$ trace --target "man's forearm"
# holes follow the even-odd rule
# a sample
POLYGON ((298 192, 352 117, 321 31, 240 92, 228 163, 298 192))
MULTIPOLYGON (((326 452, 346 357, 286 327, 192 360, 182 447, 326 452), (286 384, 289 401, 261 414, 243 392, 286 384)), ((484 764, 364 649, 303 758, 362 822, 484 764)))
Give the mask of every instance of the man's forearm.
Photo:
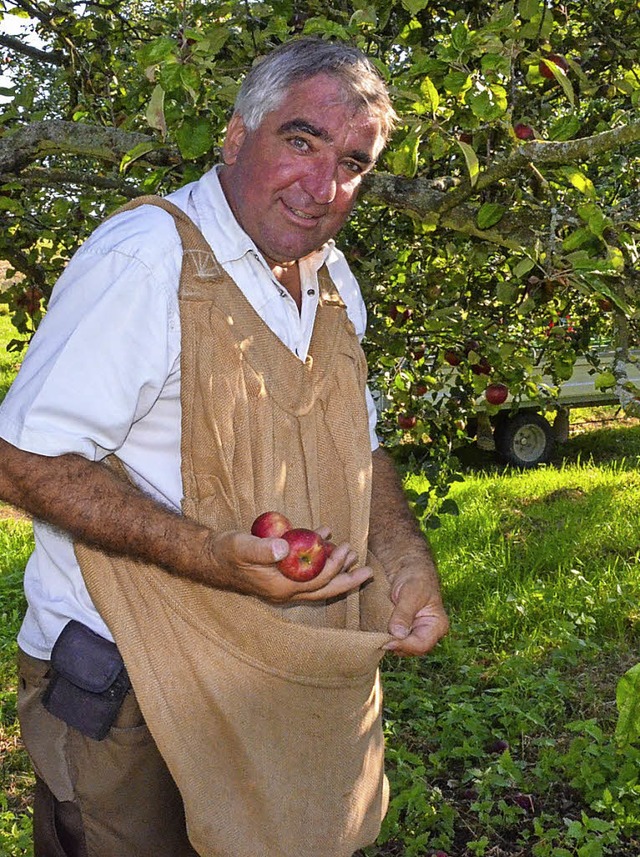
POLYGON ((400 655, 423 655, 430 651, 447 632, 449 624, 442 601, 436 567, 429 545, 421 532, 405 498, 401 481, 389 456, 380 449, 373 453, 372 505, 370 519, 370 548, 383 565, 391 584, 390 596, 394 606, 389 622, 389 630, 393 638, 383 647, 400 655))
POLYGON ((156 564, 171 572, 203 582, 210 582, 206 558, 210 531, 154 501, 105 466, 85 459, 75 454, 47 457, 24 452, 0 439, 0 496, 7 502, 67 532, 75 539, 109 552, 156 564), (202 556, 201 567, 193 560, 202 556))
POLYGON ((391 458, 383 449, 379 448, 373 453, 373 468, 369 542, 370 548, 384 566, 389 579, 393 582, 403 570, 421 568, 423 574, 427 575, 432 583, 434 591, 439 591, 439 583, 434 559, 429 545, 421 531, 407 502, 399 475, 391 458))

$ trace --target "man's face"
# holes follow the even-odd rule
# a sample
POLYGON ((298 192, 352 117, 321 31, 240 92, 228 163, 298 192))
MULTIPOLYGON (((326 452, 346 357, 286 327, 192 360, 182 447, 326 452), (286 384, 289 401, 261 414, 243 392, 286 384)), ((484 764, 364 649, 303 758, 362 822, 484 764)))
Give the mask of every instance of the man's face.
POLYGON ((223 189, 236 218, 270 263, 288 263, 304 257, 335 236, 347 219, 356 199, 363 175, 372 168, 383 144, 379 120, 345 103, 337 80, 323 74, 292 86, 281 106, 267 115, 255 131, 247 130, 241 118, 235 114, 230 122, 223 152, 225 165, 220 174, 223 189))

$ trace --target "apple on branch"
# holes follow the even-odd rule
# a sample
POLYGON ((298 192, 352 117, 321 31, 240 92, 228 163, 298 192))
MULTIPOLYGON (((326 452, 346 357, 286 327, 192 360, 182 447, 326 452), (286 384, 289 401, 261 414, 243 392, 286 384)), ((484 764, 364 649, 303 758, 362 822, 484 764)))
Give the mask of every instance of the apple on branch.
POLYGON ((397 416, 397 423, 400 428, 404 430, 409 430, 415 427, 417 423, 417 418, 415 414, 407 413, 402 413, 397 416))
POLYGON ((559 54, 551 53, 542 59, 539 64, 539 72, 545 79, 553 79, 555 76, 551 66, 554 66, 566 74, 569 69, 569 65, 565 58, 559 54))
POLYGON ((521 140, 530 140, 535 138, 535 133, 532 128, 528 125, 524 123, 516 123, 513 127, 514 133, 517 138, 521 140))
POLYGON ((485 396, 488 403, 492 405, 501 405, 506 401, 509 392, 508 387, 504 384, 495 382, 488 385, 485 391, 485 396))

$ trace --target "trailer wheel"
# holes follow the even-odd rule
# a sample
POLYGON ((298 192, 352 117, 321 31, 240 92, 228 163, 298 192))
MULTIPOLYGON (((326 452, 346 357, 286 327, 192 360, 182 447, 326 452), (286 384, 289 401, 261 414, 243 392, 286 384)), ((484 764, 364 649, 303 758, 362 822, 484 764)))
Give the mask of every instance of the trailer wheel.
POLYGON ((554 447, 554 436, 552 426, 543 416, 533 411, 522 411, 512 416, 501 419, 496 428, 495 433, 496 448, 501 458, 514 466, 525 468, 532 468, 542 463, 549 461, 554 447))

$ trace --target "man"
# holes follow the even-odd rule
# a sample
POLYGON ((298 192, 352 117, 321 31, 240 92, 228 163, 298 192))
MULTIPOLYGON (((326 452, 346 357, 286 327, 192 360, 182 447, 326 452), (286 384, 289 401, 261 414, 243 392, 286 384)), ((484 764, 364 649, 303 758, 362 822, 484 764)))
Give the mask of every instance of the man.
MULTIPOLYGON (((135 699, 139 695, 147 720, 161 714, 144 687, 149 666, 138 669, 135 646, 129 649, 127 604, 145 600, 98 593, 102 584, 110 585, 111 572, 92 572, 83 544, 99 550, 99 558, 126 558, 126 577, 135 582, 138 567, 160 568, 160 584, 176 582, 182 595, 214 593, 214 602, 280 611, 294 622, 313 623, 325 606, 352 602, 375 574, 347 530, 318 577, 306 583, 290 582, 275 565, 289 550, 283 539, 258 539, 248 534, 249 513, 191 514, 185 484, 185 438, 192 414, 185 404, 187 328, 181 274, 185 238, 167 212, 146 204, 108 219, 76 254, 54 290, 48 311, 0 414, 0 496, 33 514, 36 546, 24 578, 29 607, 19 637, 21 653, 19 705, 23 736, 36 771, 35 856, 140 857, 217 854, 216 844, 198 838, 197 818, 187 818, 192 845, 188 842, 177 780, 186 804, 180 764, 163 745, 161 755, 147 732, 135 699), (77 710, 56 709, 49 662, 54 645, 69 627, 94 632, 89 644, 111 676, 113 651, 99 642, 116 638, 133 681, 106 737, 91 736, 77 710), (100 463, 112 453, 120 460, 128 480, 100 463)), ((245 356, 268 327, 266 353, 279 354, 275 367, 296 356, 292 369, 324 365, 313 321, 323 330, 332 306, 346 308, 350 323, 335 322, 336 342, 363 336, 365 315, 358 286, 332 240, 349 216, 364 174, 374 167, 395 118, 383 83, 365 57, 349 46, 302 39, 277 50, 248 74, 228 127, 221 166, 168 198, 203 235, 214 255, 195 249, 191 256, 221 273, 220 288, 229 288, 233 307, 211 312, 217 336, 237 336, 237 319, 244 318, 240 339, 229 339, 239 382, 213 399, 212 444, 218 438, 220 468, 235 438, 223 432, 223 407, 251 395, 245 356)), ((368 392, 360 401, 349 401, 355 425, 363 425, 368 449, 345 490, 353 500, 341 500, 338 472, 312 471, 305 439, 289 461, 281 452, 273 478, 259 477, 244 503, 298 486, 312 496, 319 479, 325 499, 315 506, 330 516, 329 495, 368 514, 368 545, 381 562, 389 581, 392 606, 384 648, 402 655, 424 655, 448 630, 432 557, 412 518, 393 467, 374 437, 375 412, 368 392), (370 507, 366 459, 373 473, 370 507)), ((215 478, 210 502, 240 508, 245 483, 223 488, 219 471, 192 480, 215 478)), ((69 666, 74 685, 91 684, 95 676, 83 662, 69 666)), ((284 841, 228 853, 288 854, 284 841)), ((328 537, 327 523, 340 534, 342 515, 329 522, 308 511, 309 522, 328 537)), ((266 461, 270 453, 262 432, 253 429, 252 444, 266 461)), ((236 800, 251 805, 254 778, 236 800)), ((249 423, 252 427, 264 390, 258 387, 249 423)), ((324 451, 317 460, 330 470, 334 453, 324 451)), ((274 445, 289 424, 280 415, 274 445)), ((342 360, 346 368, 358 362, 356 352, 342 360)), ((312 412, 329 407, 338 390, 312 412)))

